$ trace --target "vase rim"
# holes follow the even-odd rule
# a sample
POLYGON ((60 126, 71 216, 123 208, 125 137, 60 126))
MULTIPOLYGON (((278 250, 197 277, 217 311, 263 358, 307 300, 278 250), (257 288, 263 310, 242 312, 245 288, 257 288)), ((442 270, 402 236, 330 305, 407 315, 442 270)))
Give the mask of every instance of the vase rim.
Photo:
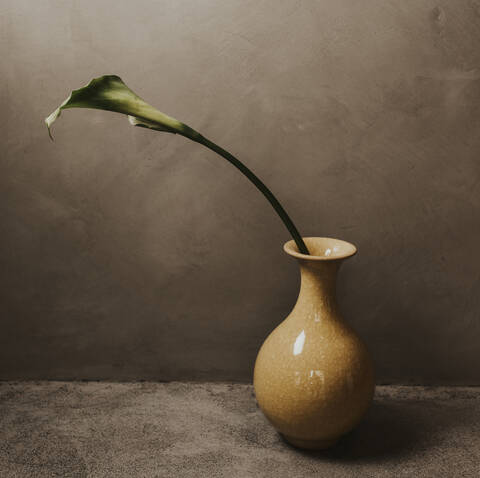
POLYGON ((298 248, 294 240, 290 240, 284 244, 283 248, 286 253, 293 257, 306 260, 315 261, 329 261, 345 259, 356 254, 357 250, 356 246, 346 241, 338 239, 326 237, 304 237, 303 239, 311 254, 303 254, 298 251, 298 248))

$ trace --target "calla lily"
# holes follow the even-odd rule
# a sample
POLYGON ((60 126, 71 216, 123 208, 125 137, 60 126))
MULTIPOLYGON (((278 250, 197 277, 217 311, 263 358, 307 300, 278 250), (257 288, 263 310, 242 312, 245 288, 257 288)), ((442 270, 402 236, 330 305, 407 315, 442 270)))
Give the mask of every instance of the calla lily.
POLYGON ((127 115, 129 120, 132 125, 175 134, 179 134, 203 145, 223 157, 237 168, 258 188, 270 203, 286 226, 295 241, 300 252, 304 254, 309 254, 307 247, 295 226, 280 203, 262 181, 248 168, 230 153, 206 138, 189 126, 161 112, 147 103, 137 95, 116 75, 106 75, 92 80, 87 86, 73 91, 65 101, 52 113, 45 120, 49 134, 52 141, 51 127, 64 109, 75 108, 88 108, 106 110, 127 115))
POLYGON ((94 79, 85 87, 72 91, 68 98, 51 114, 45 119, 51 139, 51 126, 60 115, 62 110, 70 108, 88 108, 105 110, 128 115, 131 125, 144 127, 166 132, 181 134, 188 137, 195 135, 193 130, 177 120, 161 112, 147 103, 137 95, 116 75, 106 75, 94 79))

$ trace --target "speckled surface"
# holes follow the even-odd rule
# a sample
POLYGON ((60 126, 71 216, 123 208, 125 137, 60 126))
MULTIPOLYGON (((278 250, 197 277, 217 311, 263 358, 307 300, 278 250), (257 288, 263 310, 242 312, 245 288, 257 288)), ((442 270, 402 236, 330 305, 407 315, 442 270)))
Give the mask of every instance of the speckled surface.
POLYGON ((265 420, 256 405, 251 385, 220 383, 142 383, 56 382, 22 383, 2 382, 0 386, 0 469, 2 478, 57 477, 227 477, 231 478, 262 477, 289 478, 314 477, 475 477, 480 475, 480 388, 378 387, 373 405, 363 423, 330 452, 301 452, 284 443, 265 420))
POLYGON ((263 413, 288 442, 301 448, 318 450, 328 448, 358 424, 371 403, 375 385, 373 365, 368 349, 352 328, 345 321, 336 302, 336 285, 338 272, 344 260, 355 254, 356 247, 349 243, 330 238, 304 238, 310 255, 300 255, 294 241, 287 242, 284 247, 285 252, 297 260, 301 271, 301 287, 297 301, 291 313, 268 337, 263 344, 256 359, 253 384, 257 401, 263 413))

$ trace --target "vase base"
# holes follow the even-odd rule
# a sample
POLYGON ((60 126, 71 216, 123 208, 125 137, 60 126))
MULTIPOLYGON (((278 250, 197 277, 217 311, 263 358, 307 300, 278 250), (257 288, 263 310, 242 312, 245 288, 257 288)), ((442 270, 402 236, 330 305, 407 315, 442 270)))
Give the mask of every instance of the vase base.
POLYGON ((281 434, 285 441, 286 441, 293 446, 297 448, 309 450, 324 450, 332 447, 338 442, 339 438, 328 439, 322 440, 306 440, 288 436, 281 434))

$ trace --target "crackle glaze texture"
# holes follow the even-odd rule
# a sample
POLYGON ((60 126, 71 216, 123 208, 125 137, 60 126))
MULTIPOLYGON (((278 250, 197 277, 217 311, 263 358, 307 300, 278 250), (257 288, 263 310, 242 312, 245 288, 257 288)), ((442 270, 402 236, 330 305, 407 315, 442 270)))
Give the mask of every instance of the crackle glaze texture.
POLYGON ((305 238, 311 256, 299 254, 294 241, 285 243, 284 250, 297 259, 300 265, 301 277, 301 287, 297 302, 291 313, 268 337, 261 348, 256 361, 254 375, 254 385, 257 400, 262 411, 278 431, 293 445, 309 449, 320 449, 329 447, 358 423, 366 411, 373 397, 374 379, 372 362, 366 347, 353 330, 342 318, 337 305, 335 294, 337 272, 343 260, 355 254, 357 248, 348 242, 327 238, 305 238))

